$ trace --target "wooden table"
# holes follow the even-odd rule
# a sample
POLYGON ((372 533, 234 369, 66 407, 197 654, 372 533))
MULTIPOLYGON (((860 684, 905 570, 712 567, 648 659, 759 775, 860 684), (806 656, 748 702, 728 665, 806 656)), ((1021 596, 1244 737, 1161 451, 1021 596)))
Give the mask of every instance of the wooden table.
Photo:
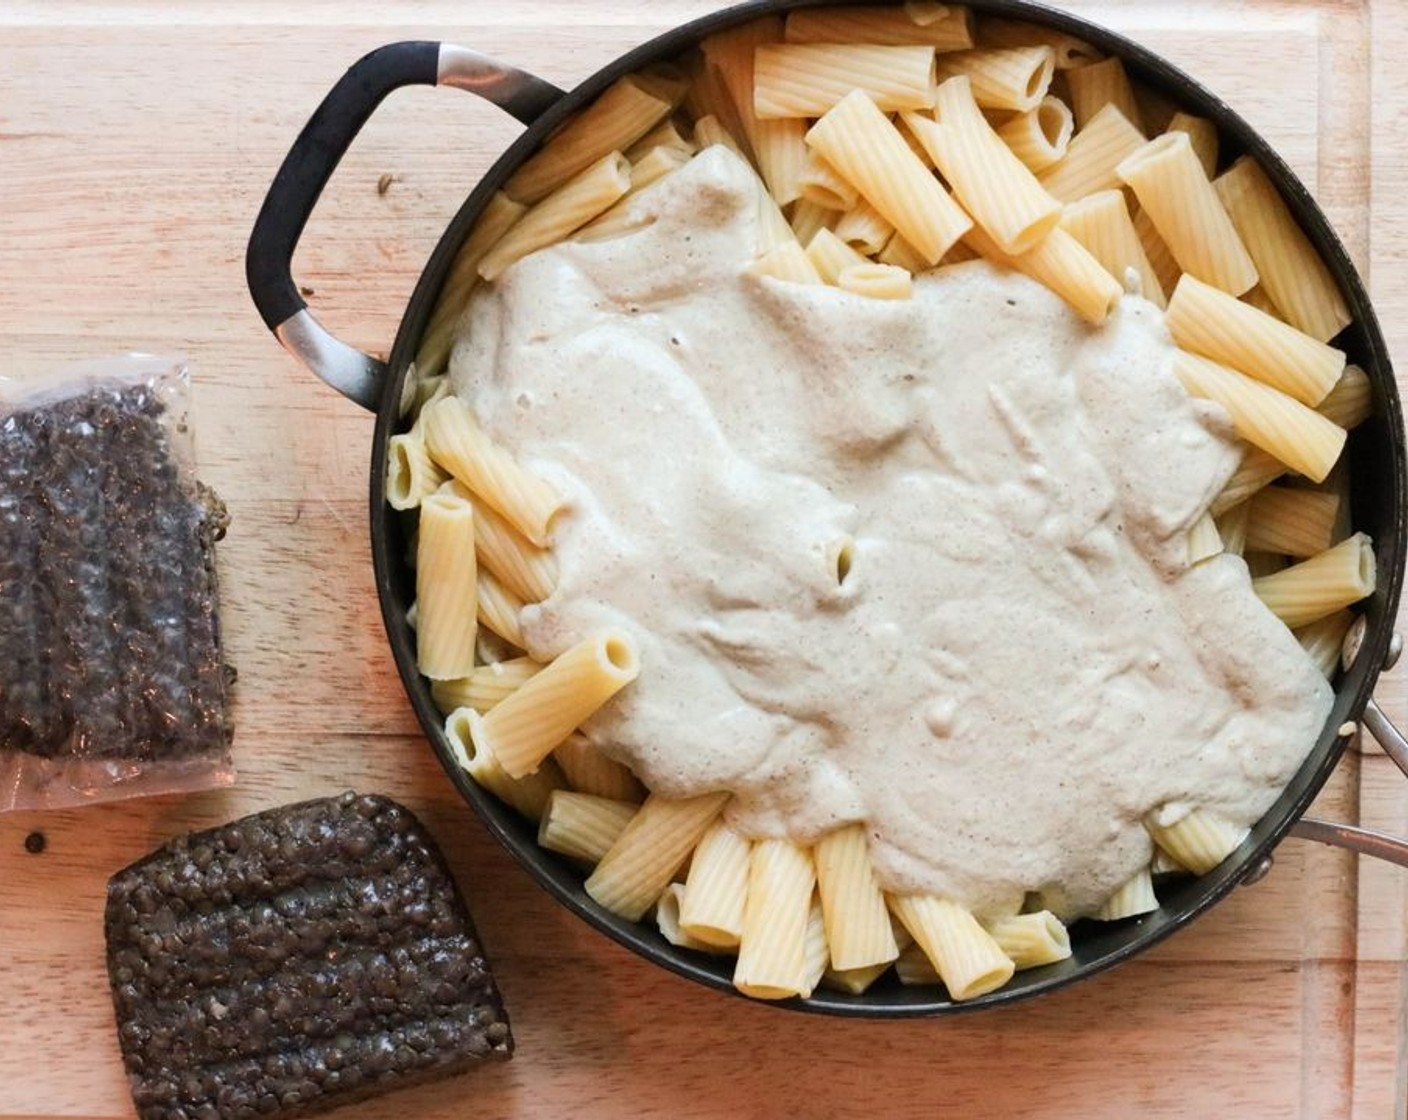
MULTIPOLYGON (((374 598, 364 510, 371 418, 300 371, 261 329, 243 287, 243 245, 264 189, 299 126, 346 65, 371 47, 400 38, 447 38, 502 56, 568 87, 633 43, 714 7, 717 0, 516 0, 501 4, 324 0, 181 4, 142 0, 1 0, 0 14, 0 374, 29 380, 77 359, 134 349, 183 352, 194 361, 200 473, 226 497, 235 521, 220 556, 229 649, 238 667, 238 786, 222 792, 50 814, 0 816, 0 1116, 130 1116, 103 973, 101 909, 107 875, 176 832, 290 800, 354 787, 394 794, 422 813, 445 844, 472 904, 513 1014, 520 1052, 511 1064, 346 1111, 345 1116, 1072 1116, 1402 1117, 1408 893, 1401 872, 1291 840, 1263 884, 1237 893, 1189 932, 1110 975, 1009 1011, 943 1021, 868 1023, 800 1016, 702 991, 629 955, 548 900, 462 806, 420 737, 393 672, 374 598), (43 855, 26 854, 24 840, 36 828, 49 838, 43 855)), ((1145 41, 1211 84, 1267 133, 1315 190, 1367 276, 1393 349, 1408 354, 1408 74, 1408 7, 1399 0, 1094 0, 1070 6, 1145 41)), ((423 261, 457 202, 518 128, 468 96, 422 89, 396 95, 358 140, 310 226, 297 268, 315 311, 352 344, 384 351, 423 261)), ((1408 797, 1391 762, 1369 747, 1346 758, 1318 811, 1408 833, 1408 797)), ((1378 697, 1394 718, 1408 717, 1402 677, 1385 678, 1378 697)))

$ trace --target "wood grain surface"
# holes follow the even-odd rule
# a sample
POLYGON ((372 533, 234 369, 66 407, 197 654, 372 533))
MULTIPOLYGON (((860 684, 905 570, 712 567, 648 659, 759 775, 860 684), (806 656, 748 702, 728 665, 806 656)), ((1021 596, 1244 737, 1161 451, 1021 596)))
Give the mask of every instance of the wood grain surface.
MULTIPOLYGON (((107 0, 0 0, 0 376, 35 380, 76 360, 135 349, 185 353, 194 363, 199 472, 226 497, 235 521, 220 554, 228 645, 239 670, 236 787, 220 792, 56 813, 0 815, 0 1116, 131 1116, 103 972, 101 913, 106 876, 175 833, 287 801, 353 787, 395 795, 423 815, 445 846, 473 907, 512 1013, 520 1052, 511 1064, 346 1110, 356 1117, 778 1117, 910 1116, 1368 1118, 1403 1116, 1408 893, 1401 871, 1290 840, 1272 873, 1157 950, 1096 980, 1005 1011, 938 1021, 874 1023, 801 1016, 707 992, 642 962, 552 903, 489 837, 456 796, 417 731, 385 646, 372 583, 365 502, 372 419, 301 371, 262 330, 243 286, 242 251, 255 210, 292 137, 344 68, 369 48, 401 38, 446 38, 509 59, 567 88, 633 44, 716 6, 715 0, 507 0, 503 3, 246 0, 240 4, 107 0), (23 841, 36 828, 49 838, 43 855, 27 854, 23 841)), ((1408 7, 1399 0, 1108 0, 1069 7, 1139 38, 1209 84, 1267 134, 1313 188, 1368 279, 1394 353, 1408 354, 1408 7)), ((472 97, 421 88, 392 97, 356 142, 310 224, 296 267, 314 310, 349 342, 373 352, 387 348, 410 290, 447 217, 519 127, 472 97)), ((1408 796, 1394 765, 1370 745, 1348 755, 1316 812, 1408 834, 1408 796)), ((1408 718, 1402 676, 1385 676, 1378 697, 1394 719, 1408 718)))

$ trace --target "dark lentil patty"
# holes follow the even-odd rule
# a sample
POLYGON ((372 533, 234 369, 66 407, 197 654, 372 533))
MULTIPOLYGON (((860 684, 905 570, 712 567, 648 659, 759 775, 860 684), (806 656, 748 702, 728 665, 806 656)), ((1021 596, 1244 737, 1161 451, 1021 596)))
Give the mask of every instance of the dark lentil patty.
POLYGON ((397 1088, 449 1076, 486 1059, 507 1059, 514 1049, 507 1016, 465 905, 435 843, 410 811, 387 798, 350 793, 263 812, 211 830, 173 840, 109 880, 106 914, 107 959, 121 1048, 141 1120, 303 1116, 397 1088))
POLYGON ((209 492, 189 493, 172 453, 163 418, 166 408, 157 387, 143 384, 102 386, 0 415, 0 746, 50 758, 165 760, 224 754, 229 737, 212 542, 224 532, 225 510, 209 492))

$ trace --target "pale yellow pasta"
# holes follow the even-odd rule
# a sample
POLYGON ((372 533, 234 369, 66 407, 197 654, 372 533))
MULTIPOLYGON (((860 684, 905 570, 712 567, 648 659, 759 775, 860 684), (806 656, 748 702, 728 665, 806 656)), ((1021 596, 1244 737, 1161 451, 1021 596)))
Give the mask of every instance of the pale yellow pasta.
POLYGON ((823 284, 823 279, 803 248, 796 240, 792 239, 765 252, 748 266, 748 271, 759 276, 765 276, 792 283, 807 284, 823 284))
POLYGON ((1080 243, 1060 228, 1053 230, 1035 249, 1017 256, 1007 255, 981 231, 976 227, 964 236, 969 245, 984 257, 1022 272, 1044 284, 1068 302, 1082 318, 1097 325, 1103 322, 1123 294, 1123 288, 1080 243))
POLYGON ((1010 979, 1014 970, 1013 963, 967 908, 949 899, 932 896, 892 895, 889 899, 890 908, 905 926, 933 965, 953 1000, 962 1002, 999 988, 1010 979))
POLYGON ((673 945, 697 951, 717 954, 731 952, 730 948, 714 946, 699 940, 685 931, 680 924, 680 915, 684 891, 683 885, 676 882, 669 883, 656 902, 655 916, 657 927, 666 941, 673 945))
POLYGON ((748 890, 749 864, 753 844, 722 820, 716 820, 703 835, 692 857, 683 895, 680 918, 682 927, 689 935, 705 943, 719 947, 737 947, 743 932, 745 903, 748 890))
POLYGON ((821 905, 832 967, 842 972, 892 962, 898 953, 884 896, 876 880, 870 860, 867 833, 863 824, 852 824, 832 832, 818 841, 813 853, 821 905))
POLYGON ((868 259, 831 231, 823 228, 814 235, 807 246, 806 253, 818 273, 827 284, 836 284, 843 269, 853 266, 871 264, 868 259))
POLYGON ((789 223, 798 242, 807 246, 820 230, 830 230, 833 224, 840 215, 838 211, 826 208, 804 198, 793 204, 789 223))
POLYGON ((543 666, 527 656, 480 665, 467 675, 449 680, 433 681, 431 687, 432 697, 437 707, 444 715, 460 707, 472 708, 482 714, 489 711, 539 671, 543 666))
POLYGON ((987 48, 943 54, 937 61, 936 75, 940 83, 959 74, 970 80, 973 99, 985 109, 1022 112, 1036 109, 1048 92, 1054 71, 1054 52, 1050 47, 1039 45, 1007 48, 987 48))
POLYGON ((759 121, 755 133, 755 151, 758 169, 774 200, 780 205, 787 205, 802 196, 801 183, 806 170, 809 152, 804 140, 807 127, 806 121, 801 119, 759 121))
POLYGON ((1336 612, 1294 631, 1296 637, 1309 657, 1314 661, 1328 679, 1333 680, 1340 665, 1344 640, 1356 616, 1352 611, 1345 609, 1336 612))
POLYGON ((1240 157, 1214 184, 1217 194, 1257 268, 1266 291, 1287 322, 1319 341, 1329 341, 1351 322, 1351 314, 1327 266, 1263 170, 1251 156, 1240 157))
POLYGON ((1155 876, 1176 875, 1188 875, 1188 869, 1178 862, 1163 849, 1156 846, 1150 865, 1150 873, 1155 876))
POLYGON ((912 294, 912 275, 906 270, 895 265, 867 262, 857 265, 850 265, 842 269, 837 281, 837 286, 844 290, 870 298, 881 299, 910 299, 912 294))
POLYGON ((1167 807, 1145 817, 1145 826, 1154 842, 1184 868, 1198 875, 1205 874, 1217 866, 1240 845, 1247 832, 1209 810, 1198 808, 1181 814, 1167 807))
POLYGON ((1122 161, 1115 172, 1133 191, 1182 270, 1237 297, 1258 283, 1258 271, 1193 151, 1188 134, 1172 131, 1156 138, 1122 161))
POLYGON ((531 205, 537 204, 588 168, 612 154, 627 149, 674 111, 675 102, 659 85, 637 75, 629 75, 620 79, 556 133, 510 177, 504 187, 505 193, 515 201, 531 205))
POLYGON ((1253 551, 1265 551, 1303 558, 1315 555, 1331 547, 1340 511, 1340 495, 1306 489, 1269 486, 1249 500, 1245 549, 1253 551))
POLYGON ((468 501, 438 491, 421 502, 416 556, 417 664, 420 672, 435 681, 467 676, 474 669, 476 576, 474 552, 474 510, 468 501))
POLYGON ((783 43, 759 45, 755 58, 753 108, 759 119, 819 117, 853 91, 859 91, 885 112, 921 108, 931 105, 935 58, 932 48, 920 45, 822 44, 783 43))
POLYGON ((570 239, 577 241, 600 241, 623 235, 650 223, 653 219, 636 213, 632 202, 639 194, 688 162, 690 154, 678 148, 659 146, 642 155, 631 167, 629 190, 619 201, 578 230, 570 239))
POLYGON ((1132 217, 1134 227, 1162 289, 1166 293, 1173 291, 1176 287, 1182 271, 1167 245, 1157 231, 1147 213, 1142 208, 1133 210, 1132 217))
POLYGON ((1216 524, 1211 514, 1205 513, 1192 525, 1188 535, 1188 564, 1191 566, 1223 552, 1223 544, 1216 524))
POLYGON ((1104 55, 1097 48, 1076 37, 1048 26, 1021 21, 990 18, 984 18, 980 23, 978 41, 984 46, 1007 47, 1038 45, 1049 46, 1053 51, 1055 65, 1059 71, 1088 65, 1101 59, 1104 55))
POLYGON ((755 840, 750 855, 748 885, 743 926, 733 981, 737 990, 758 999, 781 999, 801 995, 808 990, 808 963, 806 955, 806 935, 815 880, 812 853, 784 839, 755 840))
POLYGON ((614 844, 638 810, 639 806, 629 802, 616 801, 557 788, 549 797, 539 823, 537 839, 539 846, 594 866, 614 844))
POLYGON ((823 914, 817 895, 813 891, 804 936, 804 965, 800 995, 804 998, 809 997, 821 981, 829 967, 829 952, 823 914))
POLYGON ((697 149, 702 150, 710 144, 699 130, 699 123, 712 118, 713 126, 723 131, 738 145, 740 137, 744 146, 739 148, 739 154, 751 161, 751 150, 744 154, 747 140, 730 92, 719 69, 701 51, 696 55, 689 86, 684 103, 685 110, 695 123, 693 137, 697 149))
POLYGON ((989 928, 989 932, 1003 953, 1011 959, 1017 971, 1053 963, 1069 958, 1071 954, 1069 935, 1065 926, 1052 912, 1044 911, 1011 916, 994 921, 989 928))
POLYGON ((878 252, 894 234, 894 226, 872 205, 861 197, 854 207, 842 214, 832 230, 846 243, 857 247, 860 252, 867 254, 878 252))
POLYGON ((972 224, 969 218, 912 151, 897 129, 863 91, 853 90, 809 130, 806 140, 843 176, 933 265, 972 224))
POLYGON ((808 148, 808 161, 799 183, 802 199, 827 209, 845 211, 855 206, 858 200, 858 192, 854 186, 836 172, 834 168, 814 150, 808 148))
POLYGON ((551 596, 557 582, 557 563, 551 551, 537 547, 525 538, 487 504, 482 503, 477 506, 474 528, 475 549, 480 567, 489 572, 512 594, 527 603, 539 602, 551 596))
POLYGON ((726 147, 741 159, 748 161, 749 157, 744 151, 737 137, 714 115, 698 118, 695 125, 695 136, 701 150, 716 145, 726 147))
POLYGON ((1357 365, 1347 365, 1339 380, 1317 407, 1317 411, 1343 428, 1352 429, 1367 420, 1373 411, 1373 394, 1372 385, 1365 371, 1357 365))
POLYGON ((1241 556, 1246 552, 1247 527, 1251 506, 1250 501, 1243 501, 1227 510, 1214 520, 1221 540, 1224 553, 1241 556))
POLYGON ((785 31, 786 41, 794 43, 867 43, 893 45, 916 44, 933 46, 938 51, 962 50, 973 46, 972 17, 967 7, 928 0, 911 0, 903 5, 816 7, 802 8, 788 13, 785 31))
POLYGON ((435 492, 444 481, 446 476, 431 459, 419 432, 408 432, 391 437, 388 446, 387 475, 386 489, 388 502, 395 510, 415 509, 424 498, 435 492))
POLYGON ((453 395, 427 405, 422 413, 427 448, 434 460, 468 488, 477 498, 500 514, 533 544, 546 545, 551 521, 562 506, 562 500, 546 482, 520 465, 508 452, 493 442, 479 426, 467 404, 453 395))
POLYGON ((1112 189, 1094 193, 1065 207, 1060 227, 1081 243, 1111 276, 1124 285, 1131 270, 1138 283, 1135 291, 1161 308, 1166 306, 1165 296, 1129 215, 1124 192, 1112 189))
POLYGON ((997 130, 998 135, 1014 154, 1034 173, 1042 172, 1061 161, 1067 154, 1073 131, 1073 118, 1068 106, 1058 98, 1047 95, 1035 108, 1020 114, 1000 126, 997 130))
POLYGON ((479 280, 478 266, 483 257, 528 210, 499 190, 491 196, 457 256, 443 285, 417 350, 415 361, 418 377, 427 382, 444 369, 455 340, 458 321, 472 291, 479 280))
POLYGON ((1158 909, 1159 904, 1155 893, 1150 869, 1146 867, 1140 869, 1105 901, 1091 916, 1098 921, 1114 921, 1149 913, 1158 909))
POLYGON ((1181 111, 1174 113, 1164 131, 1180 131, 1188 134, 1194 151, 1207 176, 1211 179, 1215 175, 1218 160, 1219 142, 1216 125, 1212 121, 1181 111))
POLYGON ((492 710, 473 722, 474 738, 489 750, 511 776, 520 777, 533 771, 568 735, 639 674, 639 657, 633 639, 623 631, 605 629, 565 651, 492 710))
POLYGON ((1238 370, 1313 407, 1319 404, 1344 374, 1346 355, 1189 274, 1184 275, 1170 299, 1165 322, 1176 343, 1182 348, 1238 370))
POLYGON ((756 81, 756 58, 759 47, 781 40, 782 22, 779 17, 764 17, 712 34, 702 41, 701 49, 706 60, 715 67, 728 93, 733 116, 741 130, 740 139, 745 139, 750 156, 756 157, 758 116, 754 107, 754 92, 756 81))
POLYGON ((1274 456, 1256 447, 1248 447, 1237 470, 1224 488, 1212 502, 1211 511, 1216 517, 1245 502, 1254 494, 1286 473, 1286 466, 1274 456))
POLYGON ((677 148, 660 146, 651 150, 632 163, 630 177, 631 185, 626 198, 630 198, 684 165, 691 157, 690 153, 677 148))
POLYGON ((728 793, 713 793, 676 801, 651 794, 584 884, 587 894, 602 907, 629 920, 639 920, 659 898, 728 799, 728 793))
POLYGON ((895 963, 896 976, 904 986, 917 986, 937 984, 942 981, 939 973, 921 945, 915 941, 903 949, 895 963))
MULTIPOLYGON (((929 269, 929 264, 917 250, 905 240, 897 231, 891 237, 879 254, 877 258, 881 263, 890 264, 903 268, 914 275, 929 269)), ((957 242, 950 252, 963 247, 963 242, 957 242)), ((941 262, 948 263, 948 253, 941 262)))
POLYGON ((1338 459, 1346 439, 1345 430, 1289 396, 1228 367, 1179 350, 1174 363, 1175 372, 1191 396, 1213 400, 1227 410, 1240 437, 1277 458, 1288 467, 1317 482, 1323 480, 1338 459))
POLYGON ((867 967, 848 970, 838 970, 830 967, 824 972, 819 986, 832 990, 844 992, 853 995, 863 994, 875 981, 892 967, 893 962, 884 962, 867 967))
POLYGON ((759 255, 784 245, 795 245, 800 249, 800 244, 777 202, 767 190, 761 179, 755 176, 755 196, 758 209, 759 255))
POLYGON ((1004 252, 1015 255, 1036 247, 1057 225, 1061 216, 1061 204, 1041 187, 1033 173, 1017 159, 992 129, 973 100, 968 79, 962 76, 945 80, 936 93, 937 122, 913 112, 903 116, 907 126, 928 151, 958 199, 976 223, 986 231, 1004 252))
POLYGON ((1086 65, 1070 69, 1066 75, 1072 108, 1078 129, 1083 128, 1102 109, 1109 105, 1114 105, 1128 121, 1142 131, 1141 112, 1131 84, 1120 59, 1112 57, 1086 65))
POLYGON ((1120 188, 1121 184, 1115 168, 1146 143, 1145 136, 1113 105, 1103 109, 1070 139, 1063 157, 1040 172, 1038 179, 1043 188, 1054 197, 1065 203, 1074 202, 1097 191, 1120 188))
POLYGON ((1317 555, 1274 573, 1253 580, 1253 589, 1264 604, 1291 629, 1305 626, 1364 599, 1376 590, 1376 559, 1370 538, 1361 532, 1317 555))
POLYGON ((525 644, 521 630, 520 615, 526 604, 506 588, 488 570, 480 570, 478 574, 476 593, 476 616, 481 627, 521 650, 525 644))
POLYGON ((619 801, 638 803, 646 797, 645 788, 627 766, 612 758, 580 734, 574 733, 553 749, 553 758, 565 776, 567 785, 575 791, 619 801))
POLYGON ((472 709, 464 708, 450 712, 443 729, 452 754, 460 766, 474 782, 530 820, 540 820, 553 791, 562 787, 562 776, 554 765, 545 765, 535 773, 520 779, 510 777, 493 756, 472 740, 470 723, 475 714, 472 709))
POLYGON ((623 152, 635 167, 638 162, 658 148, 677 151, 687 156, 692 155, 698 150, 696 144, 681 133, 674 118, 666 118, 650 131, 623 152))
POLYGON ((511 265, 530 253, 560 241, 609 209, 631 189, 630 164, 619 151, 612 151, 582 171, 532 207, 481 259, 478 270, 481 277, 492 281, 511 265))

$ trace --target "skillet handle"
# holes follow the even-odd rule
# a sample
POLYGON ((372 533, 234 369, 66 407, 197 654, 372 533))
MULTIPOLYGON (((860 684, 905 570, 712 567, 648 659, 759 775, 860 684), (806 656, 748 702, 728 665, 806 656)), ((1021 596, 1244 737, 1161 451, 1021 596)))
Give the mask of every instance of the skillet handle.
POLYGON ((336 339, 310 313, 292 278, 291 260, 307 221, 325 185, 351 143, 382 100, 394 90, 410 85, 446 85, 468 90, 501 107, 528 125, 565 94, 548 82, 472 50, 434 41, 405 41, 379 47, 355 63, 332 88, 298 136, 275 177, 254 224, 246 254, 246 280, 260 317, 285 348, 311 371, 348 398, 375 412, 387 371, 384 363, 336 339))

